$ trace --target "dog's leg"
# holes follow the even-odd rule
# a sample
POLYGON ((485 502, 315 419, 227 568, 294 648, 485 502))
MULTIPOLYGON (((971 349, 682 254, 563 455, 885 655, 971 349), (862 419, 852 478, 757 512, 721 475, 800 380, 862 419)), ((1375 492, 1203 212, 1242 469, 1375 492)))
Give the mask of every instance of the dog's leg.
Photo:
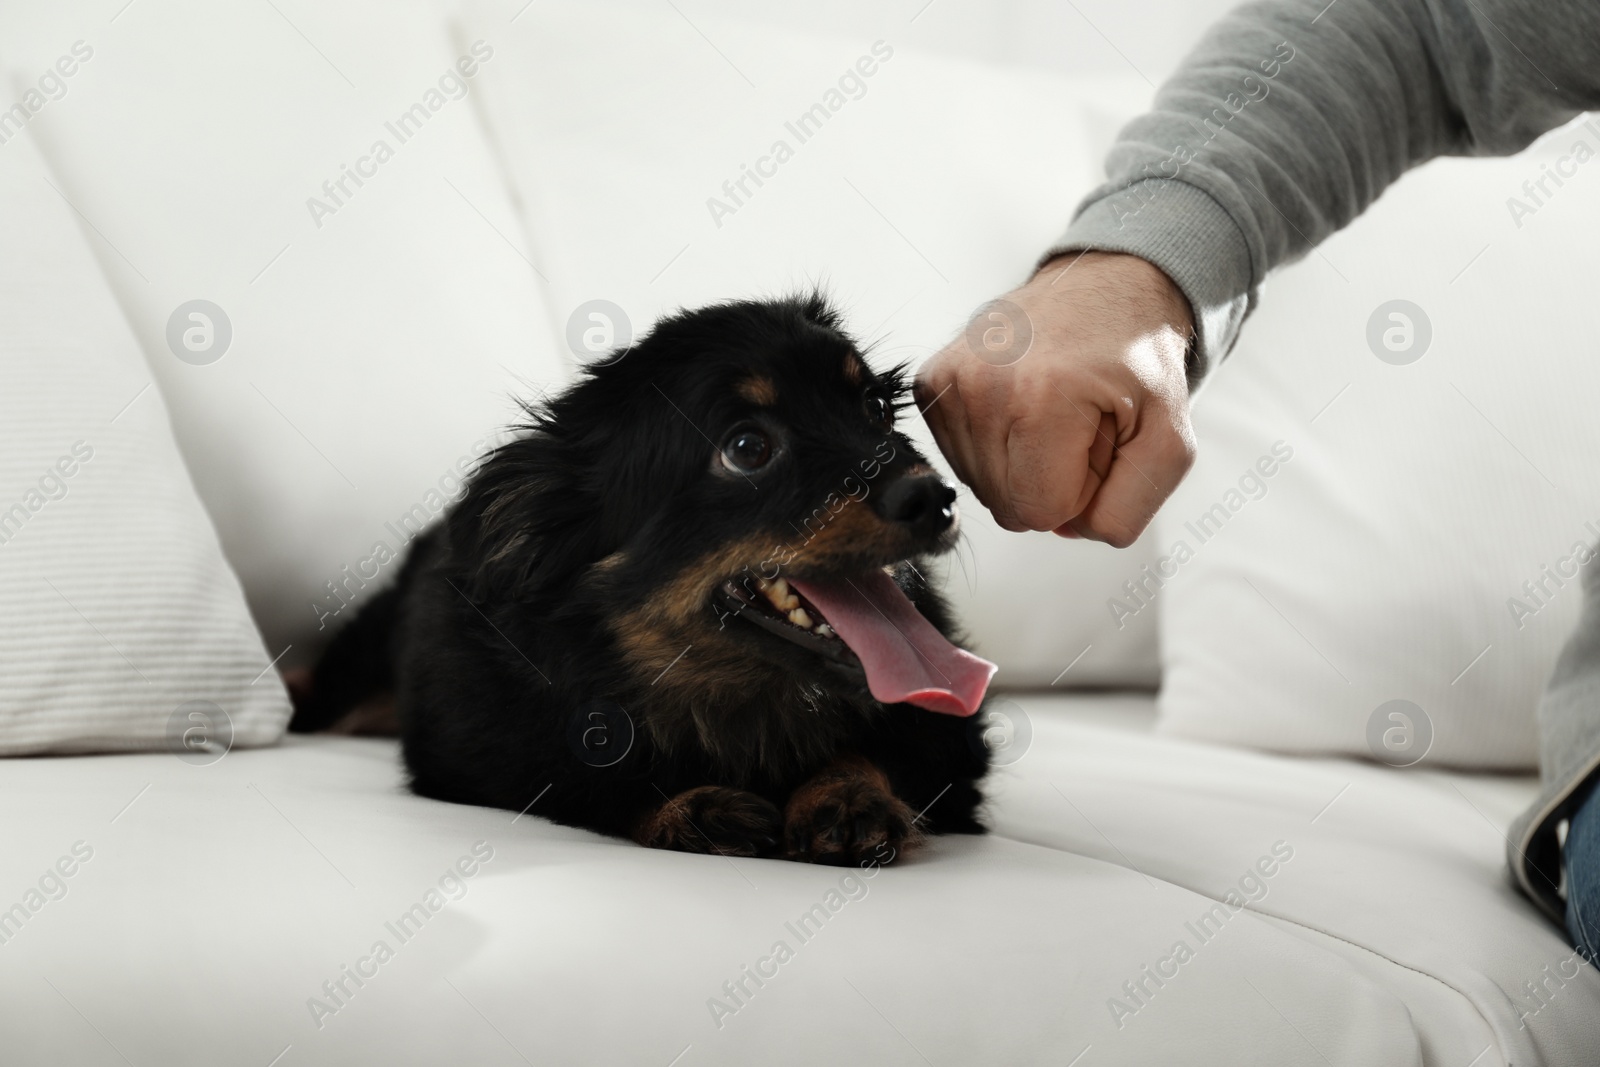
POLYGON ((785 851, 788 858, 837 865, 859 865, 875 861, 886 864, 919 844, 923 836, 915 825, 915 812, 895 795, 884 772, 865 758, 854 756, 840 759, 798 789, 790 798, 785 809, 785 851))
POLYGON ((641 820, 632 834, 638 843, 647 847, 736 856, 756 856, 770 854, 777 848, 782 828, 781 816, 775 805, 759 795, 735 788, 706 785, 686 790, 667 800, 641 820))

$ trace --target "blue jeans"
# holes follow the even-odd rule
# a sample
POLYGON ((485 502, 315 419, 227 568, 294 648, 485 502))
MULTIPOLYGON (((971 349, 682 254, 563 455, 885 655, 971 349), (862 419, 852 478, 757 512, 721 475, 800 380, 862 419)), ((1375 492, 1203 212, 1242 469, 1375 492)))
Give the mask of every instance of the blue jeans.
POLYGON ((1591 783, 1585 787, 1587 795, 1570 819, 1564 854, 1567 877, 1567 929, 1574 944, 1592 964, 1600 963, 1597 953, 1600 949, 1600 792, 1599 783, 1591 783))

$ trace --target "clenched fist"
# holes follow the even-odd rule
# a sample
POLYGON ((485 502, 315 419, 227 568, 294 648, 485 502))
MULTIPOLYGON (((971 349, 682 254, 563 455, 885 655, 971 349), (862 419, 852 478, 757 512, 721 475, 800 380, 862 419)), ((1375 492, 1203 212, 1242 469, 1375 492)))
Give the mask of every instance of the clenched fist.
POLYGON ((1194 322, 1186 299, 1163 272, 1139 257, 1090 251, 1052 259, 1026 284, 985 308, 965 333, 929 360, 918 373, 915 394, 938 444, 955 471, 1007 530, 1052 530, 1064 536, 1083 536, 1124 548, 1137 538, 1192 465, 1196 449, 1189 417, 1185 361, 1194 322))

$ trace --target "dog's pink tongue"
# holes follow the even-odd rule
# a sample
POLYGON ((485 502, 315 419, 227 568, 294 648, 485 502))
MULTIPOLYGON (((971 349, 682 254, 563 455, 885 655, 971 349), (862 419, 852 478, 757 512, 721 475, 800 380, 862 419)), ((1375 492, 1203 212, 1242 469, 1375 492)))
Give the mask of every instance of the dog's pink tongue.
POLYGON ((814 604, 862 663, 872 695, 882 703, 910 703, 930 711, 968 717, 976 712, 997 666, 951 644, 916 608, 886 572, 874 568, 866 574, 839 582, 819 583, 790 579, 790 584, 814 604))

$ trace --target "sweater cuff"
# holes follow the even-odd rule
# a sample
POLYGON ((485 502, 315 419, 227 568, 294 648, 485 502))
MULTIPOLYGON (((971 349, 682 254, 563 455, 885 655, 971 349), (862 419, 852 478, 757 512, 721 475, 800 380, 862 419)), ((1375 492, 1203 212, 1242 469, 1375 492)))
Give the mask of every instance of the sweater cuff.
POLYGON ((1253 279, 1250 252, 1241 229, 1212 197, 1194 185, 1170 179, 1146 179, 1083 204, 1066 232, 1042 259, 1070 252, 1091 250, 1132 254, 1149 261, 1167 274, 1189 301, 1197 333, 1187 366, 1191 390, 1231 348, 1252 301, 1253 279))

